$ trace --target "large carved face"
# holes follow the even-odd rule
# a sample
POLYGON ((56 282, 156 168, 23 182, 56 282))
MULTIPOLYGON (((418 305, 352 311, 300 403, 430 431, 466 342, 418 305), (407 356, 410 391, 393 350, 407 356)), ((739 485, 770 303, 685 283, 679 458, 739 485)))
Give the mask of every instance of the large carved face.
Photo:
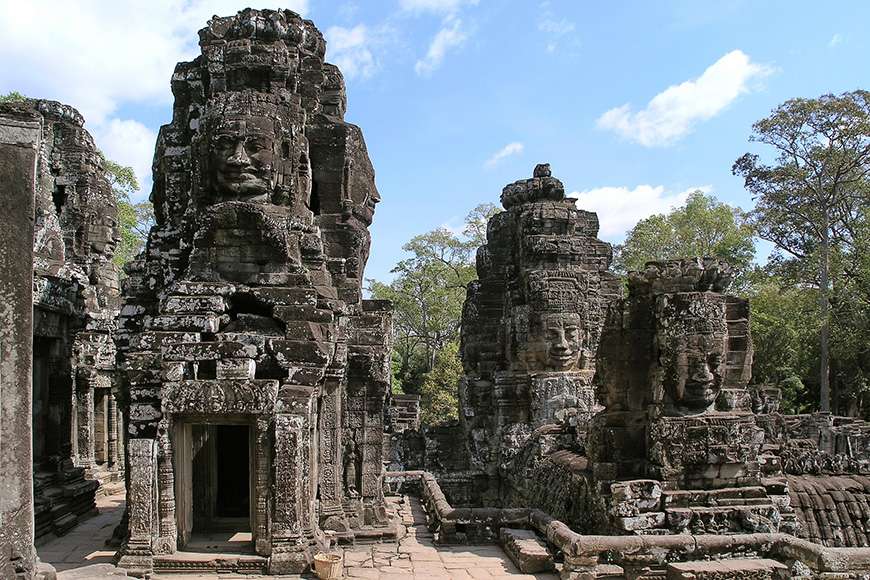
POLYGON ((543 315, 539 321, 531 347, 536 351, 538 360, 547 370, 564 371, 574 370, 578 365, 583 346, 583 330, 579 315, 575 313, 553 313, 543 315))
POLYGON ((118 243, 120 242, 120 232, 115 212, 106 211, 103 215, 91 215, 91 222, 88 229, 88 240, 93 252, 102 253, 109 257, 113 256, 118 243))
POLYGON ((218 196, 234 199, 266 201, 273 188, 273 168, 275 160, 275 133, 274 124, 269 118, 254 116, 232 117, 222 120, 212 136, 209 151, 211 168, 218 196))
POLYGON ((715 402, 721 389, 724 372, 726 349, 726 339, 724 334, 715 333, 713 334, 690 334, 677 340, 666 364, 671 366, 666 386, 670 398, 677 408, 690 412, 703 412, 711 408, 715 402))

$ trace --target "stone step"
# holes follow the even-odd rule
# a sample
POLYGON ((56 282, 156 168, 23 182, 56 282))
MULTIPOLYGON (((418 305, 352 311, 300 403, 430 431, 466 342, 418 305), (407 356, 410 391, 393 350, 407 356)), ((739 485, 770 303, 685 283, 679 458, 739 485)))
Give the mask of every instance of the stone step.
POLYGON ((668 564, 666 571, 666 580, 718 580, 726 578, 750 578, 754 580, 787 580, 791 578, 788 567, 777 561, 766 559, 736 559, 734 560, 704 561, 676 562, 668 564))
POLYGON ((180 552, 174 554, 155 556, 153 565, 155 572, 172 573, 201 573, 224 574, 266 574, 268 561, 264 557, 253 555, 244 555, 225 553, 180 552))
POLYGON ((546 546, 533 531, 521 529, 502 528, 500 532, 500 540, 506 553, 510 558, 524 574, 533 574, 548 571, 554 568, 553 558, 546 546))

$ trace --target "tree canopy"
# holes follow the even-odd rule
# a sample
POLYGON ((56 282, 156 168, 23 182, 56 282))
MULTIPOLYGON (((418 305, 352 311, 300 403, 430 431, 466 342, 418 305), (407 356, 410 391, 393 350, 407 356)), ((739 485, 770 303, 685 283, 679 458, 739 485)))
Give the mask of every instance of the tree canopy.
POLYGON ((860 295, 868 286, 866 258, 870 204, 868 181, 870 173, 870 91, 855 91, 838 95, 824 95, 816 99, 790 99, 775 109, 770 116, 755 123, 749 140, 765 145, 774 152, 772 161, 766 163, 756 154, 746 153, 735 162, 732 172, 743 177, 746 189, 752 194, 756 205, 750 217, 758 236, 773 243, 775 248, 770 264, 781 274, 800 286, 816 288, 819 319, 819 391, 821 411, 831 410, 831 379, 832 301, 845 292, 860 295))
POLYGON ((152 203, 148 202, 133 202, 131 197, 140 187, 134 171, 131 167, 121 165, 106 158, 100 153, 106 173, 117 203, 119 225, 121 233, 121 240, 113 258, 114 262, 121 267, 136 257, 143 248, 154 219, 152 203))
POLYGON ((462 236, 444 227, 413 237, 402 249, 409 255, 393 268, 394 279, 389 284, 369 279, 369 290, 374 298, 392 300, 394 305, 393 389, 410 394, 422 394, 423 416, 431 425, 456 417, 457 384, 462 372, 458 357, 458 343, 462 308, 468 283, 475 279, 474 257, 477 247, 485 242, 486 222, 497 210, 493 204, 481 204, 473 209, 466 218, 462 236))
POLYGON ((696 190, 688 198, 684 205, 666 214, 657 214, 640 221, 628 232, 624 244, 616 247, 616 257, 614 268, 621 273, 634 270, 642 270, 647 261, 696 256, 708 256, 721 258, 729 262, 740 277, 751 264, 755 253, 752 230, 743 211, 719 201, 713 196, 696 190))

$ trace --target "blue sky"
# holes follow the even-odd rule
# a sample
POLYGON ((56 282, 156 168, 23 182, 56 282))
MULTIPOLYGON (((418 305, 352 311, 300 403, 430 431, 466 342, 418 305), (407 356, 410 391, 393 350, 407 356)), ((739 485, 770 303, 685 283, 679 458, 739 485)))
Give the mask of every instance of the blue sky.
MULTIPOLYGON (((549 162, 569 192, 578 192, 581 207, 599 212, 603 238, 617 243, 637 220, 680 204, 690 190, 705 188, 724 201, 749 209, 753 202, 730 171, 732 162, 746 150, 759 150, 747 141, 752 124, 787 99, 868 87, 870 2, 740 1, 585 2, 565 0, 399 0, 365 1, 290 0, 264 3, 263 8, 290 7, 312 18, 328 39, 327 59, 342 66, 348 83, 348 120, 363 127, 383 201, 377 208, 367 277, 387 279, 408 238, 440 226, 460 228, 464 215, 479 202, 497 202, 503 184, 529 176, 535 163, 549 162)), ((133 166, 143 180, 143 198, 150 187, 149 170, 156 130, 171 117, 169 80, 174 63, 197 55, 196 32, 212 13, 228 15, 249 2, 160 0, 145 2, 0 0, 0 94, 11 90, 66 102, 81 109, 99 146, 113 159, 133 166)))

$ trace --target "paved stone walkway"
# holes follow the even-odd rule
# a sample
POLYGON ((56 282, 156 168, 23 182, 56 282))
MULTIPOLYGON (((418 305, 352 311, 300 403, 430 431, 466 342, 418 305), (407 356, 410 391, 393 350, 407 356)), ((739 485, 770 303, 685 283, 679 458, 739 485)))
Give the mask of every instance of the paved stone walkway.
MULTIPOLYGON (((407 498, 392 500, 408 528, 408 535, 397 544, 376 544, 336 550, 343 553, 346 578, 377 580, 423 579, 439 580, 461 579, 556 580, 559 576, 552 574, 522 575, 498 546, 435 546, 431 534, 425 526, 425 514, 418 499, 407 498)), ((105 547, 105 543, 120 520, 124 506, 124 494, 98 498, 97 503, 100 514, 83 522, 70 533, 41 545, 38 550, 41 560, 53 565, 60 572, 58 580, 87 580, 99 578, 116 578, 119 571, 110 565, 114 555, 114 549, 105 547)), ((299 576, 261 576, 230 574, 154 574, 151 580, 253 580, 260 577, 272 580, 299 578, 299 576)), ((301 578, 315 578, 312 574, 301 578)))
POLYGON ((112 562, 115 554, 115 549, 106 547, 104 542, 111 537, 114 529, 121 519, 125 504, 125 495, 123 492, 112 496, 97 496, 96 503, 99 514, 82 522, 66 535, 55 538, 37 546, 37 553, 42 561, 52 564, 58 572, 76 569, 91 565, 112 562))

